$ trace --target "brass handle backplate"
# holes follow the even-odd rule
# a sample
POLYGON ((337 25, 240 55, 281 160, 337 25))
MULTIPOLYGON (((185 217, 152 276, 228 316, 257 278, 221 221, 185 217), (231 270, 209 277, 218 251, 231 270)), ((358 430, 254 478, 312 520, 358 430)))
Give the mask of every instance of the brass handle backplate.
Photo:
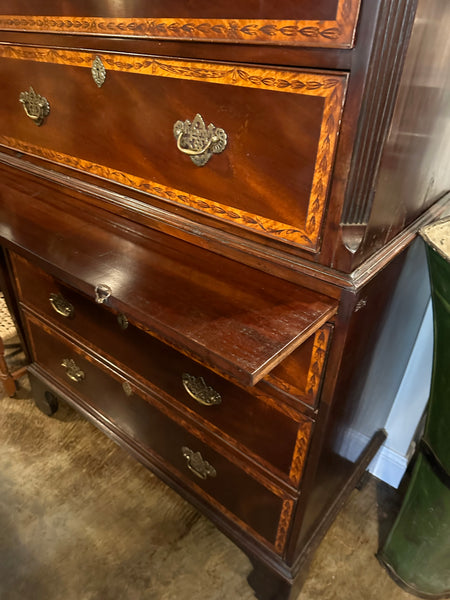
POLYGON ((83 381, 85 377, 85 373, 80 369, 73 359, 64 358, 60 365, 66 369, 66 374, 68 378, 77 383, 83 381))
POLYGON ((40 126, 50 111, 50 106, 46 98, 41 96, 35 92, 31 85, 29 89, 30 90, 20 93, 19 100, 23 105, 24 111, 29 118, 34 121, 37 126, 40 126))
POLYGON ((177 146, 180 151, 190 156, 191 160, 198 166, 204 166, 209 160, 213 154, 221 153, 226 148, 227 142, 227 134, 223 129, 215 127, 212 123, 207 128, 201 115, 197 114, 191 124, 189 120, 176 122, 173 129, 175 137, 177 141, 177 146))
POLYGON ((196 377, 186 373, 182 374, 182 382, 185 389, 189 395, 202 405, 211 406, 220 404, 222 400, 220 394, 207 384, 202 377, 196 377))
POLYGON ((216 477, 217 473, 213 466, 209 463, 202 457, 200 452, 196 452, 185 446, 181 448, 181 450, 183 455, 187 461, 187 466, 195 475, 201 479, 205 479, 209 476, 210 477, 216 477))
POLYGON ((95 299, 97 303, 103 303, 111 296, 112 292, 111 288, 108 285, 104 284, 100 284, 95 287, 95 299))
POLYGON ((51 293, 49 297, 49 301, 55 312, 62 316, 66 318, 70 318, 74 316, 74 309, 73 305, 64 298, 61 294, 51 293))

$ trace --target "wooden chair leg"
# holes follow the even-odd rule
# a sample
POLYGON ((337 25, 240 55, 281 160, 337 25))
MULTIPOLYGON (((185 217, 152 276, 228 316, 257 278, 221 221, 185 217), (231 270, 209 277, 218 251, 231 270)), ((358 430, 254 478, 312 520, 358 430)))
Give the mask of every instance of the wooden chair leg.
POLYGON ((3 386, 5 393, 10 397, 14 396, 16 392, 16 383, 14 378, 10 372, 6 363, 4 352, 4 345, 3 341, 0 336, 0 380, 3 386))

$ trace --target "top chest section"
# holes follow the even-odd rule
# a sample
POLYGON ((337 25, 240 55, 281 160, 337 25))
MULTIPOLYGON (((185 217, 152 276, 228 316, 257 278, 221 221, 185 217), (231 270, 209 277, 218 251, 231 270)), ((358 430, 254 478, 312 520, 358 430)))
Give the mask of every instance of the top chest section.
POLYGON ((337 157, 351 73, 341 58, 354 47, 360 12, 360 0, 338 0, 263 2, 171 2, 95 2, 43 3, 32 10, 23 2, 0 2, 0 79, 6 83, 0 110, 0 145, 8 152, 17 153, 26 164, 41 164, 42 174, 79 189, 77 181, 81 181, 89 199, 107 209, 156 227, 188 232, 203 239, 242 239, 254 249, 261 245, 308 258, 319 255, 324 243, 334 244, 325 226, 330 207, 335 216, 343 200, 342 181, 335 200, 333 194, 337 157))

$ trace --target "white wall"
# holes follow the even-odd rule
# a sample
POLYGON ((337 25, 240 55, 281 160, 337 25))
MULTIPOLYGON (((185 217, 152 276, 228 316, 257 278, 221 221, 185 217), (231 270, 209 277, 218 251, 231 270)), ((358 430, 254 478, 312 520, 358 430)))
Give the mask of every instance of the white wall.
POLYGON ((433 347, 433 327, 429 280, 424 243, 419 237, 408 251, 408 259, 398 280, 397 287, 384 320, 374 356, 361 395, 361 401, 350 426, 340 437, 337 453, 354 462, 369 442, 374 423, 386 429, 389 437, 368 468, 371 473, 394 487, 398 487, 414 449, 410 447, 428 400, 431 375, 433 347), (386 361, 386 356, 392 356, 392 361, 386 361))
POLYGON ((433 331, 432 308, 431 301, 428 306, 407 367, 385 427, 389 437, 369 467, 369 471, 380 479, 396 488, 399 484, 414 450, 414 445, 411 444, 428 400, 431 376, 433 349, 433 331))

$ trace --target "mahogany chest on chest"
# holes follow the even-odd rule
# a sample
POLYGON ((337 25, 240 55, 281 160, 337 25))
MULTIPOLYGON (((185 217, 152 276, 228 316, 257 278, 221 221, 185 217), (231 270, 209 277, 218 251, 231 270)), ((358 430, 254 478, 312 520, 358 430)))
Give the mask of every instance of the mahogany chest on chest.
POLYGON ((87 2, 0 2, 0 231, 3 289, 23 335, 36 404, 51 415, 59 399, 67 401, 204 512, 250 556, 256 569, 248 579, 259 599, 295 599, 313 550, 334 515, 386 437, 383 429, 395 392, 390 388, 392 365, 405 363, 426 301, 397 288, 411 257, 410 248, 419 227, 448 212, 449 175, 445 153, 448 128, 448 40, 450 11, 445 0, 307 0, 275 2, 87 2), (410 322, 393 327, 396 355, 382 356, 376 351, 394 294, 410 307, 410 322), (343 450, 357 413, 367 442, 355 458, 343 450), (387 383, 370 393, 369 373, 377 364, 387 383), (370 411, 362 400, 362 389, 370 399, 370 411))

